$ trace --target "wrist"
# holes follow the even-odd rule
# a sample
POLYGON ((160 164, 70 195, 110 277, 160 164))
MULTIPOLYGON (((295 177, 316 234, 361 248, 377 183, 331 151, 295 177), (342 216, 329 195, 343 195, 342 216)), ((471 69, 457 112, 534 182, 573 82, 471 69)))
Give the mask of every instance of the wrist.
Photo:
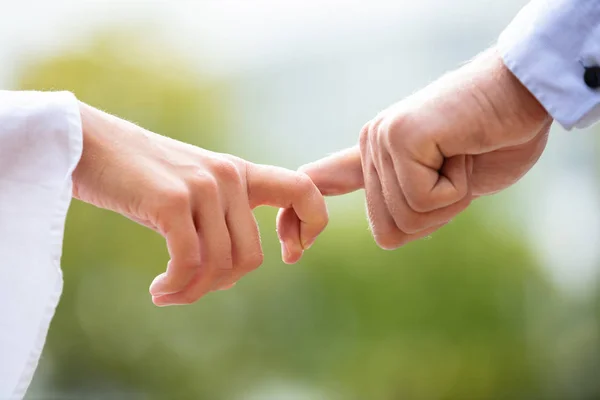
POLYGON ((491 111, 499 120, 500 124, 504 129, 511 127, 525 130, 534 129, 551 118, 545 108, 506 66, 497 50, 493 48, 479 56, 474 62, 479 69, 480 84, 476 85, 481 97, 485 98, 491 111))
POLYGON ((85 182, 102 173, 101 166, 106 164, 107 155, 105 151, 107 139, 103 136, 112 129, 107 124, 108 122, 102 112, 80 101, 79 105, 81 120, 83 143, 83 148, 81 158, 73 173, 73 197, 81 200, 81 190, 84 190, 85 182))

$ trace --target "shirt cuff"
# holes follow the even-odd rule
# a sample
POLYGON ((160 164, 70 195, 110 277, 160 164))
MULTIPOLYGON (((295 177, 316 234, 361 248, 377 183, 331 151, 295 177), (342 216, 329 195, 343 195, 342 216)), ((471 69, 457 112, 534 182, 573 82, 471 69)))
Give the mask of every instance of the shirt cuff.
POLYGON ((600 89, 589 88, 584 81, 585 68, 600 65, 600 0, 534 0, 527 4, 500 36, 497 47, 506 66, 529 90, 545 108, 551 116, 567 130, 574 128, 585 128, 600 120, 600 89))
POLYGON ((33 377, 43 349, 49 327, 59 301, 63 284, 60 266, 65 220, 72 196, 72 173, 79 161, 82 150, 82 133, 79 103, 73 94, 66 92, 22 92, 0 91, 0 281, 4 287, 0 294, 0 399, 22 399, 33 377))

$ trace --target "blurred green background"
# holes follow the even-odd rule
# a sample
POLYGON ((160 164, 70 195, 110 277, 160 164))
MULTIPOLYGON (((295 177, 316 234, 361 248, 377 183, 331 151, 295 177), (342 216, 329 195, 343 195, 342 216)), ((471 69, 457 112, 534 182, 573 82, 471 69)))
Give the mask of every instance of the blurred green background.
MULTIPOLYGON (((586 290, 564 290, 544 265, 530 234, 509 210, 529 204, 516 191, 498 198, 477 200, 469 210, 433 236, 389 253, 376 247, 367 228, 361 194, 330 201, 331 225, 297 266, 283 265, 274 229, 275 209, 257 209, 266 257, 264 265, 228 291, 211 294, 193 306, 158 308, 152 305, 147 286, 164 269, 168 258, 162 237, 117 215, 74 201, 68 217, 63 258, 65 288, 39 367, 27 399, 278 399, 386 399, 600 399, 600 292, 591 277, 586 290)), ((81 100, 160 133, 216 151, 233 152, 257 162, 278 162, 295 169, 296 159, 282 160, 267 139, 246 147, 235 105, 244 96, 258 96, 251 103, 267 107, 251 82, 240 97, 239 81, 204 74, 178 49, 151 41, 129 29, 107 29, 89 35, 83 45, 29 58, 14 74, 15 89, 72 90, 81 100)), ((355 133, 331 143, 332 148, 353 144, 355 133)), ((244 129, 269 136, 258 124, 244 129)), ((288 87, 290 102, 299 101, 288 87)), ((261 83, 277 78, 269 72, 261 83)))

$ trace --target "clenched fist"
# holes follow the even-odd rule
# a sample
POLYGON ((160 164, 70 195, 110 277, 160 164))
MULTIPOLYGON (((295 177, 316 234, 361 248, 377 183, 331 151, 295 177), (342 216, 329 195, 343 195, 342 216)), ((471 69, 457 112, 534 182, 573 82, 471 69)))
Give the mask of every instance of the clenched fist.
MULTIPOLYGON (((369 222, 378 246, 387 249, 394 249, 408 242, 430 234, 445 224, 467 207, 474 198, 494 193, 516 182, 535 164, 545 147, 552 120, 540 104, 504 65, 497 53, 491 50, 412 96, 386 109, 365 125, 361 132, 358 146, 304 166, 301 170, 309 175, 324 195, 338 195, 365 188, 369 222)), ((283 216, 290 211, 282 211, 283 216)))
POLYGON ((165 237, 171 259, 164 274, 157 277, 149 288, 155 305, 189 304, 211 291, 230 287, 245 274, 262 264, 263 258, 258 228, 252 212, 253 208, 262 205, 281 207, 289 210, 287 218, 278 220, 277 226, 285 262, 296 263, 329 221, 323 196, 307 175, 281 168, 254 164, 229 155, 215 153, 147 131, 133 124, 82 104, 81 108, 84 142, 82 158, 73 175, 74 197, 97 206, 117 212, 156 231, 165 237))

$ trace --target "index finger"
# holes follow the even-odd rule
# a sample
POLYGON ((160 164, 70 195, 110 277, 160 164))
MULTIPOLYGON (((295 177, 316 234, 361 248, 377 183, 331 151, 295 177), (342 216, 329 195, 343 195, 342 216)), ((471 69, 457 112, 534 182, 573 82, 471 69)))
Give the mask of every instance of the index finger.
POLYGON ((300 236, 302 247, 305 248, 310 245, 326 226, 328 221, 328 214, 324 198, 310 178, 306 174, 278 167, 248 163, 246 173, 248 196, 252 208, 262 205, 284 208, 292 208, 300 221, 300 236))
POLYGON ((356 146, 333 154, 314 162, 305 165, 299 169, 305 173, 312 179, 323 195, 334 196, 349 193, 360 189, 364 187, 364 181, 361 160, 360 146, 356 146))

